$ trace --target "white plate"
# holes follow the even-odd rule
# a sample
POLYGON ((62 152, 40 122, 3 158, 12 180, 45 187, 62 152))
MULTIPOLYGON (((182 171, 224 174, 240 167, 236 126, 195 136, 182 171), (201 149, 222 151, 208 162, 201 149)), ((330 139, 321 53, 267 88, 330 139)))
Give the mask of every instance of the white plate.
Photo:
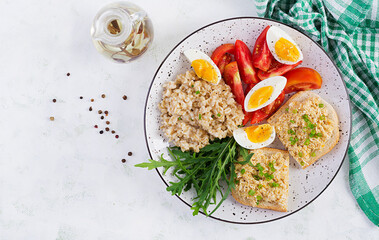
MULTIPOLYGON (((323 79, 323 84, 321 89, 315 91, 335 108, 340 120, 340 140, 333 150, 320 159, 316 163, 304 170, 301 169, 294 159, 290 159, 288 211, 284 213, 245 206, 235 201, 231 195, 211 217, 220 220, 233 223, 242 223, 246 224, 261 223, 279 219, 298 211, 306 206, 319 196, 328 186, 334 178, 339 170, 345 157, 349 143, 351 127, 351 112, 349 99, 345 85, 337 68, 333 62, 323 49, 311 39, 297 30, 282 23, 266 19, 245 17, 225 20, 213 23, 198 30, 191 34, 179 43, 166 57, 156 72, 148 93, 145 109, 145 134, 148 150, 152 159, 157 160, 162 153, 168 158, 167 148, 169 144, 160 129, 160 113, 157 107, 162 98, 163 83, 174 80, 176 75, 184 72, 190 69, 190 65, 182 54, 183 50, 194 48, 199 49, 210 55, 215 48, 224 43, 233 43, 238 39, 243 41, 252 49, 257 37, 267 25, 278 26, 291 35, 303 51, 304 57, 301 67, 310 67, 318 71, 323 79)), ((183 192, 179 198, 190 207, 195 193, 193 191, 183 192)), ((170 181, 177 180, 168 173, 162 176, 162 169, 158 169, 158 173, 166 184, 170 181)), ((283 148, 282 144, 277 140, 269 147, 283 148)))

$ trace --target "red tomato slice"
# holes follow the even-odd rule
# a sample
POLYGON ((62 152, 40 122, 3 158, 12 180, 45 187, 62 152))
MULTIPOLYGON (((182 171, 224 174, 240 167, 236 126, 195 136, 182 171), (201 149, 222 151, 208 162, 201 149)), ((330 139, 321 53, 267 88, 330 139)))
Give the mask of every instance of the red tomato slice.
POLYGON ((242 125, 245 126, 251 119, 254 115, 254 112, 245 112, 245 114, 242 125))
POLYGON ((276 110, 280 107, 284 100, 285 96, 285 94, 283 90, 280 95, 276 98, 274 102, 263 108, 253 112, 254 113, 251 120, 251 124, 255 124, 260 122, 266 119, 274 113, 276 112, 276 110))
POLYGON ((261 110, 269 116, 273 114, 281 105, 283 102, 285 97, 285 93, 283 90, 281 93, 272 103, 265 107, 261 109, 261 110))
POLYGON ((251 124, 255 124, 260 122, 264 120, 269 116, 260 109, 259 110, 252 112, 254 113, 253 116, 251 120, 251 124))
POLYGON ((266 40, 267 31, 269 30, 270 26, 267 26, 262 32, 257 39, 254 46, 252 56, 253 66, 263 71, 267 71, 270 67, 273 57, 268 47, 266 40))
POLYGON ((221 60, 226 53, 233 54, 234 56, 235 48, 234 44, 230 44, 232 43, 228 44, 225 44, 221 45, 214 50, 212 54, 211 58, 216 65, 218 65, 221 60))
POLYGON ((232 61, 232 57, 231 55, 227 53, 228 54, 224 54, 221 59, 217 65, 222 75, 223 75, 224 71, 226 65, 230 63, 232 61))
POLYGON ((270 67, 268 71, 264 71, 260 70, 258 72, 258 77, 262 80, 269 78, 269 77, 280 76, 291 70, 303 62, 301 61, 298 62, 298 63, 290 65, 283 64, 273 59, 273 60, 270 67))
POLYGON ((287 83, 284 89, 285 93, 289 93, 293 92, 306 90, 317 89, 321 88, 322 84, 322 79, 319 73, 315 70, 310 68, 305 67, 301 67, 292 70, 283 75, 287 78, 287 83))
POLYGON ((249 49, 245 43, 239 40, 238 39, 235 43, 235 58, 238 64, 238 67, 242 81, 246 83, 247 84, 255 84, 259 82, 260 81, 257 76, 257 74, 252 64, 252 57, 251 53, 249 49))
POLYGON ((249 91, 257 84, 249 84, 246 86, 245 93, 245 97, 249 92, 249 91))
POLYGON ((244 104, 244 100, 245 96, 244 95, 243 88, 240 76, 238 69, 237 62, 234 61, 225 66, 224 73, 223 77, 225 81, 231 88, 232 92, 234 95, 237 103, 239 103, 242 107, 243 109, 244 104))

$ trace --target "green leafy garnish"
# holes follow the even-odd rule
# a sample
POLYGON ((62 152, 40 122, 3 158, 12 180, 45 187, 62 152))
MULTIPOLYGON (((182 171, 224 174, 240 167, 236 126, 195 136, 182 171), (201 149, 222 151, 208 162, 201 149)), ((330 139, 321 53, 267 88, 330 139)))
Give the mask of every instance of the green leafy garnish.
POLYGON ((194 86, 192 83, 191 87, 193 88, 194 86))
POLYGON ((267 181, 268 181, 274 178, 274 176, 273 175, 268 173, 264 173, 264 176, 267 181))
POLYGON ((270 183, 269 182, 270 187, 279 187, 280 185, 278 183, 274 182, 270 183))
POLYGON ((315 151, 314 153, 313 151, 310 155, 311 157, 315 157, 316 155, 315 151))
POLYGON ((319 106, 319 108, 323 108, 324 106, 324 104, 320 103, 319 106))
POLYGON ((324 135, 321 133, 316 133, 316 135, 314 136, 318 137, 322 137, 324 135))
POLYGON ((305 162, 304 164, 304 161, 302 161, 300 162, 301 166, 304 166, 305 162))
POLYGON ((247 193, 251 196, 253 196, 255 193, 256 192, 252 189, 247 193))
POLYGON ((245 173, 245 169, 241 169, 241 174, 244 174, 245 173))
POLYGON ((158 161, 150 159, 146 162, 135 165, 136 167, 147 168, 148 170, 163 167, 163 174, 167 173, 168 169, 172 169, 172 174, 179 180, 176 182, 170 182, 166 190, 173 194, 181 195, 182 192, 194 188, 196 192, 196 196, 192 207, 193 215, 197 215, 200 210, 209 216, 215 212, 230 193, 232 188, 234 188, 236 183, 235 163, 237 163, 237 144, 233 138, 225 138, 223 139, 214 141, 200 150, 199 153, 183 152, 177 147, 169 147, 168 150, 171 157, 172 161, 165 160, 162 154, 158 161), (217 204, 210 214, 207 210, 210 204, 217 204), (227 187, 223 190, 220 185, 221 180, 225 182, 227 187), (215 199, 219 192, 222 196, 221 199, 215 199))
POLYGON ((268 165, 269 166, 271 171, 274 172, 277 170, 274 168, 275 161, 271 162, 269 162, 268 165))
POLYGON ((297 112, 297 110, 295 109, 292 111, 295 115, 297 112))
POLYGON ((178 117, 179 122, 181 120, 183 119, 180 117, 178 117))
POLYGON ((199 120, 201 120, 202 116, 203 115, 199 114, 199 120))
POLYGON ((221 117, 221 114, 219 113, 216 114, 218 115, 216 116, 221 117))
POLYGON ((290 140, 291 141, 291 145, 295 145, 296 143, 299 139, 297 138, 290 137, 289 141, 290 140))
POLYGON ((299 157, 303 157, 303 153, 300 151, 298 154, 299 157))
POLYGON ((319 119, 321 120, 325 120, 325 115, 321 115, 319 119))
POLYGON ((258 185, 258 189, 261 189, 263 186, 264 185, 260 184, 258 185))
POLYGON ((284 110, 287 112, 289 112, 289 108, 288 107, 284 110))
POLYGON ((294 130, 290 129, 288 130, 288 134, 295 135, 296 135, 296 132, 294 130))
POLYGON ((304 145, 309 145, 310 144, 310 140, 311 139, 307 138, 304 143, 304 145))
POLYGON ((199 94, 200 94, 200 91, 197 91, 194 93, 199 94))
POLYGON ((256 201, 257 199, 256 204, 259 205, 259 201, 263 199, 262 196, 258 195, 257 197, 256 195, 256 201))
POLYGON ((240 161, 237 163, 244 165, 248 163, 250 166, 254 166, 253 165, 250 160, 251 160, 251 159, 254 154, 255 153, 251 153, 249 154, 247 149, 244 148, 239 146, 239 152, 242 157, 243 157, 244 161, 240 161))
POLYGON ((291 123, 295 123, 295 121, 294 120, 290 120, 291 123))

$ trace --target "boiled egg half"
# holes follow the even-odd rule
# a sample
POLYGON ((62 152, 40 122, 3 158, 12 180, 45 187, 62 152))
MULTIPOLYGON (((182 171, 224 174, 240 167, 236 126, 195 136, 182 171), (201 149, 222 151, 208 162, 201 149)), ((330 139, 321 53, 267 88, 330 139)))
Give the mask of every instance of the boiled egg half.
POLYGON ((184 56, 187 58, 195 72, 198 77, 213 84, 218 84, 221 79, 221 74, 219 69, 217 66, 208 55, 196 49, 190 49, 183 52, 184 56))
POLYGON ((279 28, 272 25, 267 32, 266 39, 268 47, 270 51, 276 60, 281 63, 290 65, 295 64, 302 60, 303 60, 303 55, 299 47, 293 39, 285 32, 279 28))
POLYGON ((261 148, 267 146, 273 142, 275 138, 275 129, 269 124, 263 124, 261 125, 255 125, 247 127, 241 128, 239 128, 233 131, 233 136, 237 143, 241 146, 248 149, 256 149, 261 148))
POLYGON ((260 82, 253 87, 246 96, 244 102, 244 107, 246 112, 252 112, 260 109, 268 105, 274 101, 280 94, 283 90, 286 85, 287 81, 286 77, 280 76, 276 76, 274 77, 268 78, 260 82))

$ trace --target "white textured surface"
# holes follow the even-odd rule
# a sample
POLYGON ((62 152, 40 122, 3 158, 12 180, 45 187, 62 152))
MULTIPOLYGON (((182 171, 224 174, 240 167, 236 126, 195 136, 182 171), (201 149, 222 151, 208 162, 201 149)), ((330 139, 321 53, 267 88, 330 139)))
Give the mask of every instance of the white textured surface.
POLYGON ((146 160, 148 156, 143 135, 143 108, 149 84, 156 69, 165 56, 182 38, 203 25, 226 18, 238 16, 254 16, 255 12, 252 1, 188 1, 158 1, 148 0, 134 1, 150 13, 155 29, 155 41, 149 52, 142 58, 128 65, 117 65, 100 56, 92 45, 89 34, 91 22, 98 9, 109 1, 46 1, 14 1, 2 0, 0 4, 0 18, 1 22, 0 67, 1 84, 0 91, 0 123, 2 127, 0 143, 0 239, 54 239, 65 240, 88 239, 216 239, 259 239, 264 238, 299 239, 376 239, 379 234, 379 229, 366 219, 351 194, 348 184, 348 162, 346 161, 333 183, 318 199, 300 212, 281 220, 260 225, 237 225, 220 222, 201 216, 193 217, 188 207, 165 191, 165 186, 155 171, 139 170, 132 165, 146 160), (90 105, 95 109, 109 109, 112 126, 120 135, 119 141, 109 135, 99 135, 92 125, 101 123, 98 113, 87 111, 90 105), (127 102, 120 99, 125 93, 128 97, 127 102), (102 93, 108 94, 106 99, 100 99, 102 93), (127 158, 127 163, 121 164, 121 158, 127 158), (56 117, 54 123, 49 120, 50 116, 56 117), (134 156, 127 156, 127 151, 132 151, 134 156), (95 103, 88 102, 91 97, 95 99, 95 103), (50 102, 55 97, 58 103, 50 102), (81 94, 86 99, 80 100, 81 94))

